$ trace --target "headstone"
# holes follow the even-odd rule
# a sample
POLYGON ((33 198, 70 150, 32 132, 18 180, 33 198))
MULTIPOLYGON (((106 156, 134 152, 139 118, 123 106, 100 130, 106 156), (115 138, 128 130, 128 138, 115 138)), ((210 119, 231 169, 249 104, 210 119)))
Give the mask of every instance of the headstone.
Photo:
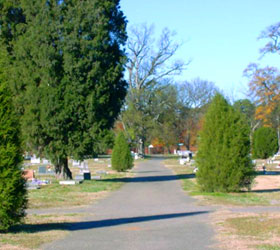
POLYGON ((106 176, 107 172, 103 170, 96 171, 97 174, 105 174, 106 176))
POLYGON ((23 170, 22 174, 23 178, 27 180, 31 180, 34 179, 35 175, 34 177, 34 171, 30 169, 25 169, 27 170, 23 170))
POLYGON ((38 189, 41 187, 35 182, 26 182, 26 188, 29 190, 33 190, 38 189))
POLYGON ((82 175, 76 175, 75 178, 75 180, 82 181, 84 180, 84 176, 82 175))
POLYGON ((62 185, 75 185, 81 183, 81 181, 75 180, 66 180, 62 181, 59 181, 59 184, 62 185))
POLYGON ((93 176, 92 175, 91 180, 100 180, 101 178, 101 176, 93 176))
POLYGON ((50 164, 49 160, 48 160, 44 158, 42 160, 43 164, 47 164, 45 165, 50 164))
POLYGON ((181 158, 179 161, 180 165, 185 165, 188 160, 187 158, 181 158))
POLYGON ((38 184, 41 185, 47 185, 51 183, 51 181, 49 180, 38 180, 38 184))
POLYGON ((33 157, 31 157, 31 164, 40 164, 40 158, 37 158, 36 155, 33 155, 33 157))
POLYGON ((76 166, 77 167, 81 165, 81 162, 79 161, 73 160, 72 165, 72 166, 76 166))
POLYGON ((47 171, 46 166, 39 166, 38 169, 38 174, 47 174, 47 171))
POLYGON ((100 160, 97 158, 95 158, 94 161, 97 162, 100 160))
POLYGON ((84 180, 91 180, 91 173, 89 171, 85 171, 83 174, 84 180))

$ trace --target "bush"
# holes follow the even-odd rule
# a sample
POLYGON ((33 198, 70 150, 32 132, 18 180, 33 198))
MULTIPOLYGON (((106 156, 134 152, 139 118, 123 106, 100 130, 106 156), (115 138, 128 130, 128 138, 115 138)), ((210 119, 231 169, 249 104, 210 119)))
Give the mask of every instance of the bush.
POLYGON ((253 158, 258 158, 265 159, 273 155, 277 152, 278 148, 278 143, 277 132, 272 128, 266 127, 262 127, 257 129, 254 133, 253 138, 253 153, 253 158))
POLYGON ((250 187, 254 174, 253 168, 249 154, 250 150, 249 127, 245 120, 243 115, 239 112, 234 110, 232 106, 231 107, 221 94, 217 94, 214 98, 206 114, 202 130, 200 134, 198 151, 196 159, 197 165, 198 167, 197 178, 198 183, 203 191, 212 192, 227 192, 238 191, 243 187, 250 187))
POLYGON ((8 230, 13 225, 19 223, 25 214, 24 210, 25 210, 27 201, 26 196, 25 182, 22 177, 19 165, 22 161, 22 152, 20 147, 21 143, 19 137, 19 122, 13 110, 11 99, 6 88, 2 84, 0 87, 0 230, 8 230))
POLYGON ((133 158, 132 158, 129 146, 123 133, 124 132, 120 132, 117 136, 115 140, 115 143, 113 148, 112 157, 112 168, 120 172, 121 171, 125 171, 132 168, 133 166, 133 158))

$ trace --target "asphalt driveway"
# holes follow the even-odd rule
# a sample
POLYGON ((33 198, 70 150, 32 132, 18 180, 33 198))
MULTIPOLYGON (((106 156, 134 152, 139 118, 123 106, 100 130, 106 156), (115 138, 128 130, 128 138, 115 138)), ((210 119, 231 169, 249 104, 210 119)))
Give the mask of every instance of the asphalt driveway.
POLYGON ((211 208, 196 205, 194 200, 188 196, 182 191, 178 178, 168 169, 163 166, 162 161, 158 159, 141 162, 134 170, 136 176, 130 179, 124 180, 126 183, 121 189, 113 193, 103 200, 91 206, 90 210, 93 215, 80 222, 70 224, 68 229, 72 232, 64 239, 45 245, 43 249, 52 250, 66 249, 69 250, 85 250, 89 249, 104 250, 158 250, 187 250, 196 250, 211 249, 211 246, 215 243, 213 239, 214 233, 210 225, 208 216, 211 212, 211 208))

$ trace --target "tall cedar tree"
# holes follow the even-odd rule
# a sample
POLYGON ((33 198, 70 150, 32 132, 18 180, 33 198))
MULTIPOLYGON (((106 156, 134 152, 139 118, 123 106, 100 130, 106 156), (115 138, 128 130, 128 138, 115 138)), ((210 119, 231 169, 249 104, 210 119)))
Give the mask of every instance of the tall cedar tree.
POLYGON ((1 70, 2 62, 1 58, 6 57, 1 49, 0 58, 0 230, 7 230, 11 226, 18 223, 25 214, 24 212, 27 202, 26 195, 25 182, 21 175, 20 164, 22 160, 21 142, 19 136, 20 132, 19 121, 14 111, 12 100, 9 89, 7 88, 4 75, 1 70))
POLYGON ((256 130, 253 135, 253 158, 258 158, 265 159, 271 156, 277 152, 278 148, 278 142, 277 133, 275 129, 268 127, 261 127, 256 130))
POLYGON ((75 0, 65 1, 47 0, 22 0, 21 5, 26 21, 22 26, 23 34, 15 41, 13 69, 13 89, 18 100, 17 104, 22 114, 23 129, 27 143, 34 151, 47 157, 54 163, 57 173, 69 178, 73 178, 68 166, 67 156, 80 160, 89 155, 95 155, 102 138, 107 135, 119 112, 125 96, 127 84, 123 79, 125 56, 123 48, 126 40, 126 22, 117 0, 106 0, 102 1, 94 0, 79 1, 75 0))
POLYGON ((203 191, 212 192, 225 192, 238 191, 244 187, 249 187, 253 178, 253 168, 249 154, 250 150, 249 127, 246 121, 240 112, 234 110, 228 103, 221 94, 217 94, 214 98, 206 114, 203 128, 200 134, 200 138, 198 152, 196 160, 198 167, 197 179, 200 186, 203 191))
POLYGON ((112 168, 120 172, 121 171, 125 171, 132 168, 133 166, 133 159, 131 155, 130 149, 126 139, 122 131, 117 136, 115 140, 115 144, 113 148, 112 159, 112 168))

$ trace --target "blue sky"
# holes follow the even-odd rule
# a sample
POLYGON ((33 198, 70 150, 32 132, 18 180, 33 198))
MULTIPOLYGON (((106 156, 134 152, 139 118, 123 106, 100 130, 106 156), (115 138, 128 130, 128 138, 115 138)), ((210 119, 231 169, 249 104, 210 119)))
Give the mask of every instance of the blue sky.
POLYGON ((264 66, 269 65, 279 67, 280 55, 268 55, 259 61, 259 50, 265 43, 265 41, 257 39, 261 31, 267 27, 280 21, 280 0, 172 0, 143 0, 139 1, 133 0, 121 0, 121 7, 130 25, 143 23, 154 24, 156 32, 159 33, 165 27, 175 31, 177 35, 175 37, 176 41, 184 43, 178 52, 176 58, 184 60, 193 59, 188 68, 177 80, 190 80, 197 77, 207 80, 212 81, 231 98, 243 98, 246 90, 248 80, 243 77, 243 71, 250 62, 257 62, 264 66))

